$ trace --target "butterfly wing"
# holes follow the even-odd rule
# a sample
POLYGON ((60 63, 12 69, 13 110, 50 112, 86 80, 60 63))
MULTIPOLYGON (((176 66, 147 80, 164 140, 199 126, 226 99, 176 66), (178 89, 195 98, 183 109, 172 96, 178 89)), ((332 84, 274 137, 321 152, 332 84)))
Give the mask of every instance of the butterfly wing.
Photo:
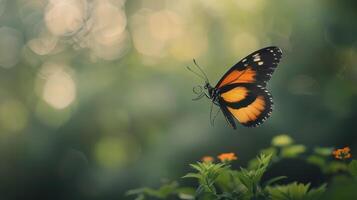
POLYGON ((267 47, 254 52, 249 55, 240 61, 224 74, 215 87, 216 88, 220 88, 226 85, 237 83, 255 83, 265 87, 266 83, 270 78, 281 58, 282 52, 280 48, 273 46, 267 47))
POLYGON ((234 120, 235 117, 242 125, 249 127, 254 127, 259 125, 269 117, 271 113, 273 104, 271 95, 265 88, 267 82, 271 77, 281 58, 282 52, 280 48, 273 46, 267 47, 254 52, 241 60, 225 73, 215 87, 215 89, 219 90, 219 103, 222 111, 230 125, 235 129, 236 127, 234 120))
POLYGON ((229 85, 223 86, 220 90, 219 99, 219 103, 222 111, 230 125, 235 129, 236 127, 233 117, 237 119, 242 125, 249 127, 254 127, 259 125, 263 122, 270 116, 272 109, 273 104, 271 94, 261 86, 250 83, 235 83, 229 85))

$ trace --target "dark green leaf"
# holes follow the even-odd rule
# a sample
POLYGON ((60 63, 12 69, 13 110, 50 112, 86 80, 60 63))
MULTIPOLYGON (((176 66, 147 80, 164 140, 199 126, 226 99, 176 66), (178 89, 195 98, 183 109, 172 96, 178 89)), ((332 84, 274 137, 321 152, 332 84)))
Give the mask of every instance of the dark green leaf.
POLYGON ((357 177, 357 160, 353 160, 349 163, 348 168, 349 172, 354 176, 357 177))

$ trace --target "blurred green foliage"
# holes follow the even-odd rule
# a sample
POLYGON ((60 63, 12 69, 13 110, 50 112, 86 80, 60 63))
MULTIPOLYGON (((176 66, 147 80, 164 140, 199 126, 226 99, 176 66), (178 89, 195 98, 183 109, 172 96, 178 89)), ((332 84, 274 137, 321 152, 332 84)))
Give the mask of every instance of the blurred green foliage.
MULTIPOLYGON (((268 1, 260 0, 179 0, 0 0, 0 199, 126 199, 125 191, 142 186, 159 187, 160 179, 174 180, 187 172, 189 164, 194 162, 204 155, 222 152, 240 152, 238 163, 256 166, 253 161, 249 162, 261 149, 274 160, 282 156, 290 159, 309 154, 308 162, 321 166, 324 173, 346 172, 347 167, 341 163, 326 159, 326 149, 320 149, 311 155, 309 151, 315 147, 337 147, 351 146, 352 155, 356 155, 357 143, 355 131, 357 91, 357 41, 356 2, 352 0, 341 1, 335 0, 268 1), (251 52, 269 45, 279 46, 283 51, 283 58, 268 85, 273 97, 275 106, 272 115, 260 128, 248 129, 241 126, 236 131, 230 130, 221 114, 217 119, 214 128, 209 124, 209 101, 193 102, 192 86, 203 83, 184 68, 195 58, 207 73, 213 86, 229 67, 251 52), (275 133, 287 133, 297 143, 306 147, 286 145, 294 141, 277 141, 273 147, 266 149, 275 133)), ((193 182, 186 180, 191 187, 193 182)))

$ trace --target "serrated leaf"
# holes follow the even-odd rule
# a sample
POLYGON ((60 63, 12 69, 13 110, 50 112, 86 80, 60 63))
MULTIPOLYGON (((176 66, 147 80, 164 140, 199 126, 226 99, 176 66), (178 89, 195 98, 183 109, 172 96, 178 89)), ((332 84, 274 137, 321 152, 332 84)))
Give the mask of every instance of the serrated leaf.
POLYGON ((190 166, 200 172, 202 171, 202 166, 201 168, 200 163, 196 163, 198 164, 190 164, 190 166))
POLYGON ((318 199, 325 190, 326 185, 323 185, 316 189, 310 189, 310 184, 304 184, 295 182, 290 184, 281 186, 267 187, 266 190, 268 191, 269 195, 272 200, 314 200, 318 199))
POLYGON ((301 184, 299 184, 295 182, 295 183, 292 184, 288 189, 291 196, 292 197, 298 199, 302 199, 302 198, 307 192, 309 188, 310 184, 305 184, 307 185, 301 184))

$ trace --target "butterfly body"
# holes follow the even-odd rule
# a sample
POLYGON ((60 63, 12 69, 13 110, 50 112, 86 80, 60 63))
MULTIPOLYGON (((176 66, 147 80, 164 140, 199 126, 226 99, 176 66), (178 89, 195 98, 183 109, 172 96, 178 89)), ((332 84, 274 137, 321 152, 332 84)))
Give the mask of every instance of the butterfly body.
POLYGON ((260 125, 271 115, 273 103, 271 94, 267 91, 266 86, 267 81, 270 79, 282 55, 282 51, 277 47, 271 46, 256 51, 244 58, 227 71, 214 87, 210 85, 207 78, 204 87, 206 90, 205 96, 212 100, 212 103, 218 106, 231 126, 236 129, 235 119, 245 126, 250 127, 254 127, 260 125))
POLYGON ((213 87, 207 82, 204 87, 207 91, 208 96, 207 94, 206 96, 210 99, 211 99, 214 104, 218 106, 219 106, 219 100, 218 102, 219 98, 218 100, 219 94, 219 89, 217 89, 213 87))

